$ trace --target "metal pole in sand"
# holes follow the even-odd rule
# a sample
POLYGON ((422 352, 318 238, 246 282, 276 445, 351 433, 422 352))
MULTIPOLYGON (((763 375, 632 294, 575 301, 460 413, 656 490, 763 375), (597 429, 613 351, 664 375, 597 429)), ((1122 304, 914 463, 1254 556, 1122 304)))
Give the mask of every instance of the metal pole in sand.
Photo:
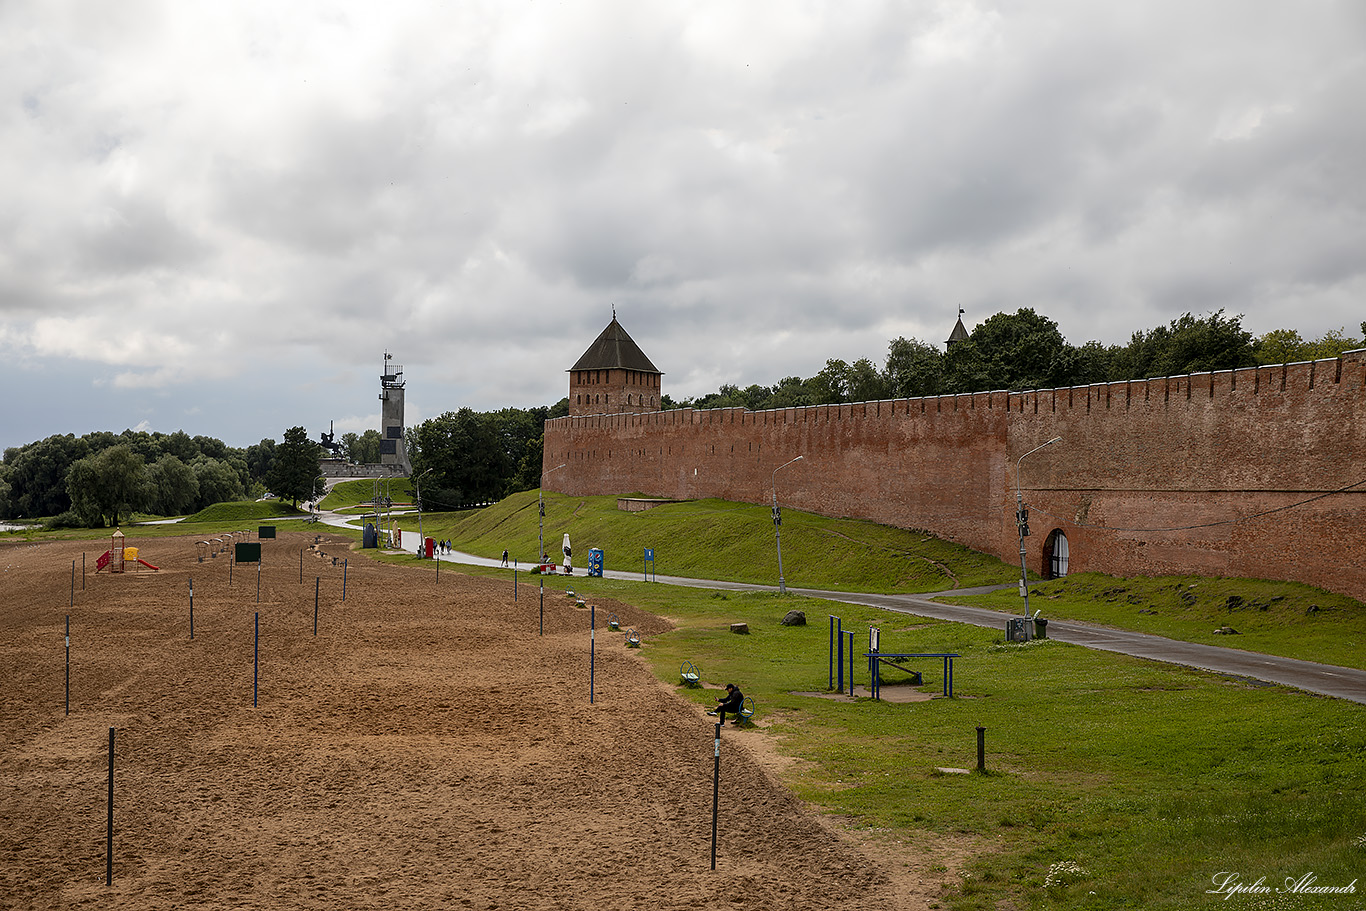
POLYGON ((115 744, 115 730, 112 726, 109 730, 108 751, 107 823, 106 838, 106 885, 112 885, 114 820, 114 766, 115 744))
POLYGON ((722 723, 718 721, 715 725, 714 746, 713 803, 712 810, 711 843, 711 868, 714 872, 716 868, 719 795, 720 754, 721 733, 722 723))

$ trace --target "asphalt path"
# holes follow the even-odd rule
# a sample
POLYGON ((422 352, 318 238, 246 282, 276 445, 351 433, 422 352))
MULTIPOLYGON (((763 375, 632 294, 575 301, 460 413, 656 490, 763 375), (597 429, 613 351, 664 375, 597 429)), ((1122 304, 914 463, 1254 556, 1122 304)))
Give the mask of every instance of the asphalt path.
MULTIPOLYGON (((1214 673, 1281 685, 1366 705, 1366 671, 1228 648, 1198 644, 1074 621, 1050 619, 1047 626, 1047 638, 1065 643, 1206 670, 1214 673)), ((842 592, 786 586, 789 592, 833 601, 874 607, 900 613, 1004 630, 1008 620, 1018 616, 987 609, 936 602, 935 597, 971 595, 996 590, 999 586, 910 595, 842 592)), ((650 574, 650 581, 679 586, 735 591, 776 591, 778 587, 650 574)), ((500 568, 502 561, 454 552, 438 557, 443 561, 500 568)), ((642 582, 644 573, 604 570, 605 578, 642 582)), ((354 527, 351 517, 323 513, 321 520, 327 524, 354 527)), ((404 550, 417 553, 418 535, 404 535, 404 550)))

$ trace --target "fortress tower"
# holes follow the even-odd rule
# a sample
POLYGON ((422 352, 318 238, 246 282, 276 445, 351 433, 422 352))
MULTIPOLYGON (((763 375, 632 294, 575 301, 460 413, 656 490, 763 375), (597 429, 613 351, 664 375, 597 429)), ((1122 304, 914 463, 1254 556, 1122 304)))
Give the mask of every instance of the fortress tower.
POLYGON ((380 463, 395 474, 411 475, 411 465, 408 458, 404 441, 404 392, 403 367, 390 364, 392 357, 387 351, 384 355, 384 369, 381 375, 381 390, 379 396, 382 403, 380 453, 380 463))
POLYGON ((660 411, 660 382, 662 375, 617 320, 614 310, 612 320, 569 371, 569 412, 571 416, 598 414, 641 413, 660 411))

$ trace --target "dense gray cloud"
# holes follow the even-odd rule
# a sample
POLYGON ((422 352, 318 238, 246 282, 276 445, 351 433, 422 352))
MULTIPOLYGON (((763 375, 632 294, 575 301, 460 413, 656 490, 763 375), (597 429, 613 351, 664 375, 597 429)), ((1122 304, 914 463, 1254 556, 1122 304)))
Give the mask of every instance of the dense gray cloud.
POLYGON ((379 423, 376 381, 385 349, 406 367, 410 423, 452 408, 550 405, 566 392, 565 372, 616 310, 677 397, 816 373, 828 357, 881 360, 897 335, 942 343, 962 305, 968 323, 1029 306, 1057 321, 1069 341, 1118 343, 1188 312, 1241 314, 1253 333, 1293 327, 1309 338, 1366 320, 1366 95, 1366 7, 1351 2, 1041 3, 472 3, 446 4, 11 1, 0 6, 0 188, 0 353, 35 398, 0 405, 1 447, 56 433, 134 427, 208 434, 241 446, 294 425, 359 431, 379 423))

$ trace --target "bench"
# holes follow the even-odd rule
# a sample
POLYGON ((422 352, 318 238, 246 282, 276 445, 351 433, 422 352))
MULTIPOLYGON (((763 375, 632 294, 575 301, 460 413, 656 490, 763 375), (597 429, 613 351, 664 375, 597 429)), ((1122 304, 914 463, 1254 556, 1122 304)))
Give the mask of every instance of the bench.
POLYGON ((641 646, 640 634, 632 628, 626 632, 625 643, 628 648, 640 648, 641 646))
POLYGON ((752 697, 745 697, 743 701, 736 720, 741 724, 751 724, 755 711, 755 704, 752 697))
POLYGON ((913 671, 897 663, 901 660, 915 658, 942 658, 944 672, 943 695, 951 698, 953 694, 953 659, 962 656, 955 653, 889 653, 870 651, 864 655, 870 659, 871 681, 870 691, 874 699, 880 699, 880 666, 884 662, 905 672, 919 676, 919 672, 913 671))
POLYGON ((682 685, 694 688, 701 686, 700 679, 700 674, 694 664, 689 661, 685 661, 680 668, 680 681, 682 685))

